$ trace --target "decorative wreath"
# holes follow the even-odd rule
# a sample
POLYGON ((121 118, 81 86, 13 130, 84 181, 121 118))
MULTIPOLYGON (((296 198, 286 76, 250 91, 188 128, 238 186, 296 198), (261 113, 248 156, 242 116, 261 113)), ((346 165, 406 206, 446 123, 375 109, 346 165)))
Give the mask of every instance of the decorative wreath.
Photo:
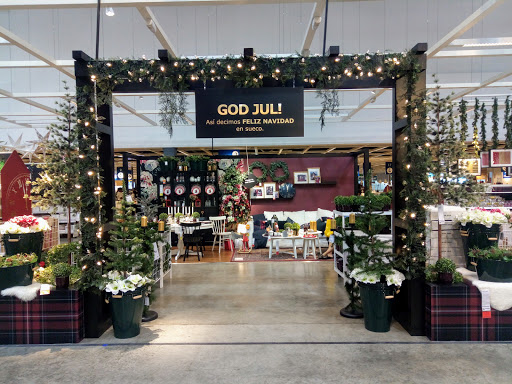
POLYGON ((249 167, 249 171, 252 172, 255 168, 260 170, 262 174, 260 177, 256 177, 256 179, 258 182, 259 183, 266 181, 268 172, 267 166, 263 163, 259 161, 254 161, 249 167))
POLYGON ((272 162, 269 168, 269 172, 270 174, 271 180, 279 183, 283 182, 289 178, 290 173, 287 165, 286 162, 282 161, 275 161, 277 162, 272 162), (281 176, 276 176, 275 173, 278 168, 282 169, 283 175, 281 176))

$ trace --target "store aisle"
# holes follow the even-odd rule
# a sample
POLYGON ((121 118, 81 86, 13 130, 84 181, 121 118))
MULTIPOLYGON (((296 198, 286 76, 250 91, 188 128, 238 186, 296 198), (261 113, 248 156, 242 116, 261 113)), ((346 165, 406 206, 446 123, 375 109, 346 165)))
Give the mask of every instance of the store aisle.
POLYGON ((99 339, 88 339, 78 345, 0 347, 1 383, 17 382, 106 383, 118 382, 131 383, 149 382, 154 383, 349 383, 509 383, 512 372, 512 344, 484 344, 432 343, 423 337, 411 337, 395 322, 390 332, 381 334, 365 331, 362 320, 349 320, 339 316, 339 309, 348 302, 341 283, 328 262, 260 262, 256 263, 208 263, 175 265, 171 284, 157 292, 157 300, 153 307, 161 316, 155 322, 144 324, 140 337, 124 340, 114 339, 112 329, 99 339), (476 360, 479 369, 470 369, 476 360))

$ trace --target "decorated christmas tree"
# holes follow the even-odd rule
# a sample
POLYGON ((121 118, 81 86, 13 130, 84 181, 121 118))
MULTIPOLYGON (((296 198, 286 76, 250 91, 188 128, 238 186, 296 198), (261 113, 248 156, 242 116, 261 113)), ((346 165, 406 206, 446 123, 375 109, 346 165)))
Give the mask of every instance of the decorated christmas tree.
POLYGON ((68 217, 67 243, 71 242, 72 235, 71 220, 71 212, 80 210, 81 205, 80 194, 79 166, 80 162, 79 153, 79 137, 76 122, 76 109, 74 99, 68 92, 70 88, 64 83, 66 93, 62 102, 57 102, 58 123, 53 123, 48 127, 49 133, 49 138, 45 146, 46 152, 45 160, 41 165, 42 170, 39 177, 32 184, 32 192, 35 196, 35 205, 45 209, 51 209, 55 214, 59 207, 65 207, 68 217))
POLYGON ((239 162, 230 166, 220 180, 222 187, 223 194, 220 206, 220 214, 227 216, 228 224, 245 223, 249 220, 251 209, 247 189, 244 185, 245 174, 242 170, 243 166, 243 162, 241 159, 239 162))

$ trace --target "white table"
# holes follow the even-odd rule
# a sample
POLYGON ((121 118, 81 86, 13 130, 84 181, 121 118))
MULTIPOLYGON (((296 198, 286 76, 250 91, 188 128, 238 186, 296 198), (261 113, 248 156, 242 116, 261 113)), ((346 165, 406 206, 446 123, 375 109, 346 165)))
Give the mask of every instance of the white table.
POLYGON ((303 258, 306 259, 310 243, 312 242, 313 250, 313 254, 316 259, 316 255, 315 242, 317 245, 321 255, 321 249, 318 236, 322 232, 318 231, 317 232, 307 233, 316 235, 316 237, 306 238, 302 235, 296 236, 289 236, 285 237, 281 236, 273 236, 263 235, 264 237, 268 237, 269 243, 269 259, 272 258, 273 250, 275 241, 276 245, 276 253, 279 253, 279 240, 292 240, 293 252, 295 259, 297 259, 297 249, 296 240, 302 240, 303 242, 302 246, 303 250, 303 258))
MULTIPOLYGON (((175 256, 175 260, 179 260, 178 259, 184 252, 184 247, 182 237, 183 232, 181 227, 180 224, 175 223, 171 223, 173 224, 170 224, 170 230, 168 236, 168 243, 171 244, 171 235, 173 232, 177 234, 179 239, 178 241, 177 252, 175 256)), ((212 229, 213 225, 211 221, 202 221, 201 224, 200 229, 212 229)), ((171 250, 171 256, 172 254, 172 248, 171 250)), ((183 223, 187 223, 189 222, 185 222, 183 223)))

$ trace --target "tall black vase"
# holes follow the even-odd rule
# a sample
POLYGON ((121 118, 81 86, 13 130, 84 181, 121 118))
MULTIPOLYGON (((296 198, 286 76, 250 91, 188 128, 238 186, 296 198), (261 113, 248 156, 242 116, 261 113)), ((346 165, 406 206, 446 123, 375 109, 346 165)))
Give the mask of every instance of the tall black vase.
POLYGON ((111 312, 108 304, 105 300, 105 292, 96 290, 88 290, 84 292, 84 312, 85 334, 85 338, 98 338, 112 325, 111 312))
POLYGON ((425 282, 424 278, 415 278, 415 279, 403 281, 400 292, 395 295, 395 299, 393 301, 393 316, 411 336, 425 336, 425 295, 424 288, 425 282))

